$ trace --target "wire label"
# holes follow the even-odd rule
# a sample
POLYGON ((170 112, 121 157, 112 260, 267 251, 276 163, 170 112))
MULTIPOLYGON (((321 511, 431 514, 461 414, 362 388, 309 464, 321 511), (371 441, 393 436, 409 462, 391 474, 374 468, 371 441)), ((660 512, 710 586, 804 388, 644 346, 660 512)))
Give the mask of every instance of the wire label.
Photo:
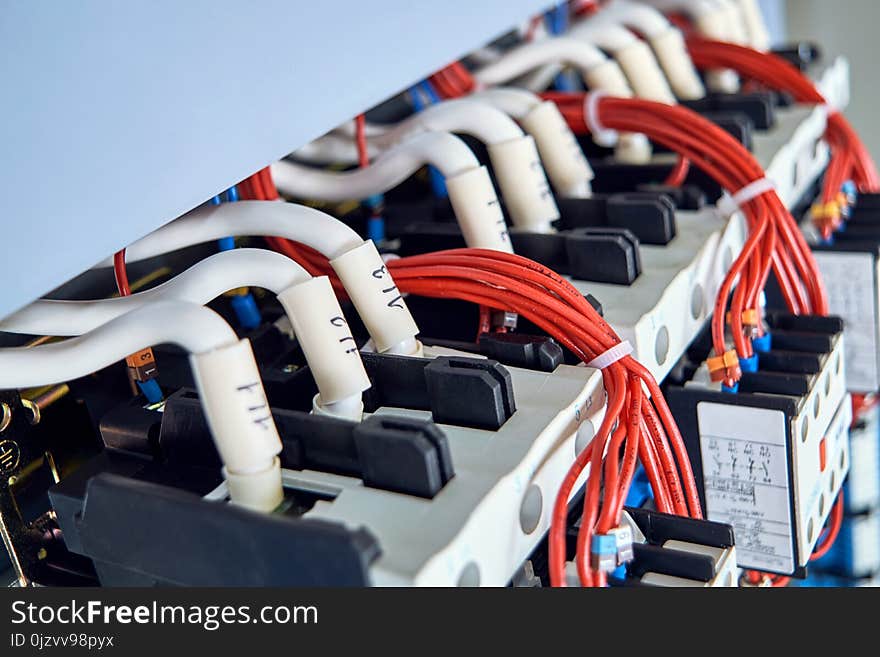
POLYGON ((789 573, 795 569, 786 440, 786 417, 781 411, 700 401, 697 407, 707 517, 711 520, 731 524, 736 534, 737 563, 741 567, 789 573))

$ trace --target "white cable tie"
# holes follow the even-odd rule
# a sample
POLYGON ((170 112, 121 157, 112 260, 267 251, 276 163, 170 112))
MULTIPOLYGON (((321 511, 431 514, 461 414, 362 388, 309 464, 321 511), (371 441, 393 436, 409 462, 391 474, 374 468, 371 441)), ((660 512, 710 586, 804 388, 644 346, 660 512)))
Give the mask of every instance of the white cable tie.
POLYGON ((600 146, 607 147, 614 147, 618 141, 618 133, 616 130, 605 128, 601 123, 598 116, 599 112, 598 104, 601 99, 610 95, 606 92, 601 90, 597 90, 586 93, 584 104, 584 117, 585 123, 595 143, 600 146))
POLYGON ((720 198, 716 204, 716 208, 723 217, 730 217, 745 204, 765 193, 776 190, 776 184, 769 178, 763 177, 748 184, 732 195, 726 193, 720 198))
POLYGON ((633 347, 629 341, 625 340, 610 348, 587 363, 587 367, 599 369, 604 369, 625 357, 630 355, 633 351, 633 347))

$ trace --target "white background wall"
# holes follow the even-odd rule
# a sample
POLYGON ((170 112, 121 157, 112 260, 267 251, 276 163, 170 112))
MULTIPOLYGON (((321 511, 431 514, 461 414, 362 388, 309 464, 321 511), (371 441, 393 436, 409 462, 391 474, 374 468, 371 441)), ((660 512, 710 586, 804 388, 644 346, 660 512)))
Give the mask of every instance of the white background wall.
POLYGON ((787 40, 808 39, 820 44, 826 56, 838 54, 847 56, 851 64, 852 101, 846 113, 876 159, 880 156, 880 126, 877 109, 880 98, 880 18, 880 0, 785 0, 787 40))

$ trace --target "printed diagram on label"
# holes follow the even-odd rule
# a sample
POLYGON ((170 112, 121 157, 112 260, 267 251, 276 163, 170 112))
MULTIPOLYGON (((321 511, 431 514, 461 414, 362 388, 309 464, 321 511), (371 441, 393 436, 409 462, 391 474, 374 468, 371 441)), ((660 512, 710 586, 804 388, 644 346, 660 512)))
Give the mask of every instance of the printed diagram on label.
POLYGON ((733 524, 737 541, 738 565, 761 569, 792 571, 794 566, 784 415, 778 411, 730 406, 703 402, 698 405, 698 414, 704 485, 708 519, 733 524))

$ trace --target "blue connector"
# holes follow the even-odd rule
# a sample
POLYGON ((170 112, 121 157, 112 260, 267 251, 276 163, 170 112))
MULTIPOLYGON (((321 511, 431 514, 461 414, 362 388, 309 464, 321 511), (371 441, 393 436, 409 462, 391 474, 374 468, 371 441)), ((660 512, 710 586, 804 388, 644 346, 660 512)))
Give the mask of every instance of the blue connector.
POLYGON ((770 351, 772 346, 772 339, 771 334, 769 331, 760 336, 752 339, 752 347, 756 353, 766 353, 770 351))
POLYGON ((594 534, 591 541, 590 552, 590 559, 593 569, 609 573, 614 571, 617 567, 617 538, 612 534, 594 534))
POLYGON ((729 386, 722 384, 721 388, 722 392, 727 393, 734 394, 738 393, 739 384, 735 383, 733 386, 729 386))
POLYGON ((383 217, 378 215, 372 215, 367 219, 366 232, 367 238, 377 244, 378 244, 384 241, 386 237, 385 230, 385 221, 383 217))
POLYGON ((162 401, 163 397, 163 393, 156 379, 151 379, 144 382, 138 381, 137 384, 140 390, 151 405, 162 401))
POLYGON ((381 243, 386 239, 385 226, 385 221, 380 211, 384 204, 384 197, 380 194, 376 194, 364 200, 363 204, 370 210, 371 214, 367 221, 366 231, 368 239, 377 244, 381 243))
POLYGON ((740 358, 739 361, 740 368, 742 372, 749 372, 753 373, 758 371, 759 360, 757 354, 755 354, 748 358, 740 358))
POLYGON ((846 197, 848 204, 852 206, 857 202, 858 196, 858 189, 853 180, 847 180, 841 185, 841 190, 846 197))
MULTIPOLYGON (((563 2, 558 4, 552 9, 545 14, 545 23, 549 32, 555 36, 563 34, 567 31, 568 23, 568 10, 567 3, 563 2)), ((563 71, 557 75, 553 83, 554 90, 565 92, 573 92, 578 90, 579 86, 570 71, 563 71)))
POLYGON ((646 472, 640 464, 634 474, 631 485, 625 500, 625 506, 641 508, 645 503, 653 498, 653 493, 646 472))
POLYGON ((239 323, 242 328, 249 330, 254 329, 260 326, 262 322, 261 314, 256 302, 252 294, 248 292, 245 294, 232 296, 230 301, 239 323))
MULTIPOLYGON (((231 305, 235 313, 240 327, 246 330, 251 330, 259 327, 262 322, 261 313, 254 297, 249 291, 244 294, 236 294, 231 297, 231 305)), ((218 247, 220 251, 229 251, 235 248, 235 237, 229 236, 218 239, 218 247)), ((226 202, 237 202, 240 197, 236 186, 232 186, 225 192, 226 202)), ((222 202, 222 198, 218 196, 212 199, 213 204, 218 205, 222 202)))
MULTIPOLYGON (((429 81, 425 80, 412 87, 408 92, 412 101, 415 112, 417 113, 423 110, 426 106, 419 92, 424 93, 428 100, 428 104, 435 104, 440 102, 440 98, 429 81)), ((429 165, 429 178, 434 196, 438 198, 446 198, 448 194, 443 176, 435 167, 429 165)))

